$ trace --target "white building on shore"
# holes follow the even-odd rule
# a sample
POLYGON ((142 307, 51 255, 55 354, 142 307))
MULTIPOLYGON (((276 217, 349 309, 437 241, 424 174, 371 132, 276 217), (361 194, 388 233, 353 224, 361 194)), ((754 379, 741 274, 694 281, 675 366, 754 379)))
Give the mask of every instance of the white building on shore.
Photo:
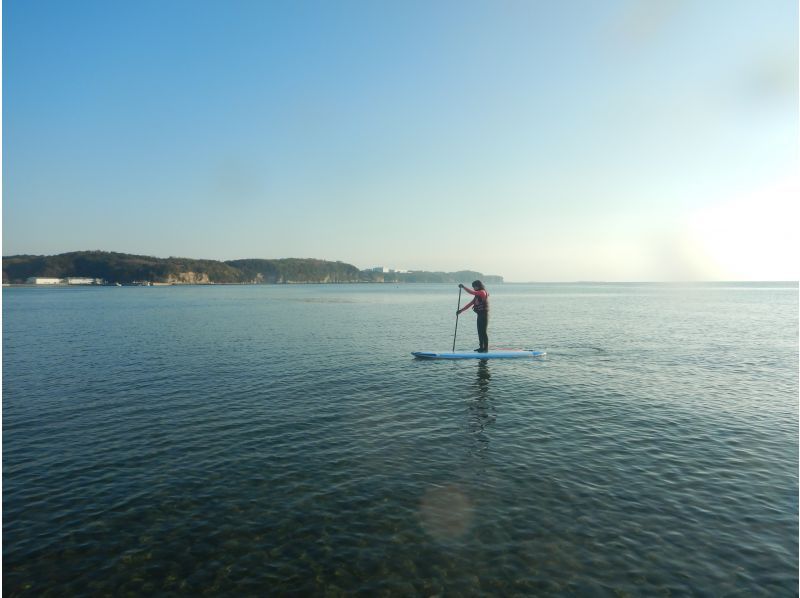
POLYGON ((48 285, 63 284, 63 279, 58 278, 36 277, 30 277, 26 279, 26 284, 48 285))
POLYGON ((70 285, 90 285, 101 284, 103 283, 102 279, 91 278, 79 277, 68 277, 65 282, 70 285))
POLYGON ((77 277, 58 278, 38 277, 30 277, 26 279, 26 284, 45 285, 57 285, 61 284, 72 285, 100 285, 104 284, 104 280, 99 278, 77 277))
POLYGON ((378 273, 408 273, 408 270, 397 269, 381 266, 377 266, 370 269, 370 271, 378 273))

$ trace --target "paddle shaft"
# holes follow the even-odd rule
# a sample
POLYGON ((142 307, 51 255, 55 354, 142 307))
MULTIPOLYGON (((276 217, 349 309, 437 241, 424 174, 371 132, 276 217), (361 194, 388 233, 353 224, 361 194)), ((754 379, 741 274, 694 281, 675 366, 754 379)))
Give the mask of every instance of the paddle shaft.
POLYGON ((460 305, 461 287, 459 287, 459 291, 457 309, 455 327, 454 335, 453 348, 453 353, 455 350, 456 341, 458 322, 458 310, 460 310, 460 305))

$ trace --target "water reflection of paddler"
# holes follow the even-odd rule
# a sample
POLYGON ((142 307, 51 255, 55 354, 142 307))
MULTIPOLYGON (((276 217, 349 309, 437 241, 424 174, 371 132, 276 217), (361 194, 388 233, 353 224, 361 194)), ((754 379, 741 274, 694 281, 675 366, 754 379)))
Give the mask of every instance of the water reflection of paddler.
POLYGON ((472 452, 477 455, 484 455, 489 447, 488 428, 495 422, 496 416, 495 409, 489 397, 489 386, 491 375, 488 360, 480 359, 477 365, 477 375, 475 385, 476 390, 474 398, 468 402, 469 415, 469 429, 476 443, 472 452))
POLYGON ((482 359, 478 361, 477 372, 476 386, 478 391, 478 399, 485 399, 489 388, 489 382, 491 375, 487 359, 482 359))

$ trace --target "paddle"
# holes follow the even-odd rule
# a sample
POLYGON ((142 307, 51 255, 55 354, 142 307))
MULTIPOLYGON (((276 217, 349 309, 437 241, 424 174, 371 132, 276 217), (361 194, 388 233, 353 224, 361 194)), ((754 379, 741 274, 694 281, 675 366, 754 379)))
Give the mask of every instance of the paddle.
POLYGON ((453 348, 453 353, 455 350, 456 340, 458 321, 458 317, 459 313, 458 312, 460 309, 460 305, 461 287, 459 286, 458 304, 457 309, 455 327, 454 335, 453 348))

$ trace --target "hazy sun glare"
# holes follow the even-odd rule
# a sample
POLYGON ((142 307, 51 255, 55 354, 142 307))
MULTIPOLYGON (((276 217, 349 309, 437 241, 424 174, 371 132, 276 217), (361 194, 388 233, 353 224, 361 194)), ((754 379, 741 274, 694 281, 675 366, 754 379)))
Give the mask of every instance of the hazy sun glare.
POLYGON ((714 278, 732 280, 798 280, 800 275, 797 233, 798 215, 797 201, 800 196, 800 181, 795 178, 766 188, 750 195, 721 202, 697 211, 690 217, 688 239, 695 253, 695 260, 706 264, 713 269, 709 274, 714 278))

